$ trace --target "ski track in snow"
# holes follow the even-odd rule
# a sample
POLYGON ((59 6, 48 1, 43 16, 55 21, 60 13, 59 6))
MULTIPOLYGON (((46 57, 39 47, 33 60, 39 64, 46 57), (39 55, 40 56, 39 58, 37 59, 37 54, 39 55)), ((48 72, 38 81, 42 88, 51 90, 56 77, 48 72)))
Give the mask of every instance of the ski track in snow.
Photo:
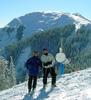
POLYGON ((38 82, 37 87, 35 93, 31 96, 30 97, 27 93, 28 89, 27 91, 27 82, 25 82, 16 86, 13 87, 13 88, 6 90, 0 92, 0 100, 91 100, 91 84, 90 86, 91 82, 91 68, 84 70, 75 72, 70 74, 66 74, 62 76, 57 76, 57 87, 56 87, 52 89, 51 86, 51 80, 52 79, 48 78, 48 82, 46 90, 44 90, 42 89, 43 85, 42 83, 42 79, 38 79, 38 82))

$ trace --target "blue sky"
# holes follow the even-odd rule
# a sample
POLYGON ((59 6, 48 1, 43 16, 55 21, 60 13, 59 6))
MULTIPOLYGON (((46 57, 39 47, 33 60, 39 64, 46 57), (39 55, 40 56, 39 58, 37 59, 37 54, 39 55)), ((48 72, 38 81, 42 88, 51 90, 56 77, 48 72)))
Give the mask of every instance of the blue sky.
POLYGON ((91 0, 1 0, 0 3, 0 27, 2 27, 12 20, 12 19, 23 15, 29 13, 33 12, 46 11, 51 11, 53 12, 56 11, 54 12, 58 11, 62 12, 75 13, 79 13, 81 14, 90 20, 91 20, 91 0))

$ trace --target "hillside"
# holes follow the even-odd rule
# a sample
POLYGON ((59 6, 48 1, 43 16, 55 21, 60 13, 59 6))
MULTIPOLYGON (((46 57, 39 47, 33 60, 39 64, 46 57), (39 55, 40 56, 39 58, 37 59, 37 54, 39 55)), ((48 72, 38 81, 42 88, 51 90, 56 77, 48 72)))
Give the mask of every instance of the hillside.
POLYGON ((57 78, 57 87, 53 89, 52 90, 50 85, 51 81, 49 77, 48 82, 48 83, 46 91, 45 92, 42 88, 42 82, 41 84, 42 79, 40 79, 38 80, 38 84, 35 92, 33 96, 31 98, 27 93, 27 82, 25 82, 16 86, 13 87, 13 88, 6 90, 0 92, 0 100, 91 100, 91 68, 85 70, 74 72, 75 73, 66 74, 62 76, 59 75, 57 78))
POLYGON ((35 13, 30 13, 20 17, 14 19, 4 27, 5 28, 0 29, 0 47, 3 47, 14 42, 16 42, 16 41, 21 39, 24 38, 31 36, 33 33, 46 30, 49 29, 57 27, 64 27, 65 25, 74 24, 76 25, 76 29, 78 29, 83 25, 88 26, 89 29, 91 26, 91 21, 90 21, 81 15, 79 14, 62 13, 61 12, 59 13, 54 12, 50 13, 40 12, 33 12, 35 13))
POLYGON ((20 17, 14 19, 4 27, 5 28, 0 29, 0 55, 4 56, 7 60, 9 60, 11 55, 13 57, 14 63, 16 67, 16 72, 17 82, 21 81, 21 82, 25 80, 25 70, 24 65, 27 59, 31 56, 31 52, 34 50, 36 50, 40 51, 40 56, 43 48, 47 47, 50 50, 48 51, 54 54, 54 57, 58 51, 60 46, 62 46, 62 48, 67 57, 67 58, 71 59, 71 63, 69 67, 66 68, 66 72, 70 72, 74 71, 78 69, 84 69, 91 66, 91 25, 91 21, 87 19, 81 15, 76 13, 75 14, 67 13, 61 13, 53 12, 49 13, 41 12, 33 12, 35 13, 30 13, 20 17))

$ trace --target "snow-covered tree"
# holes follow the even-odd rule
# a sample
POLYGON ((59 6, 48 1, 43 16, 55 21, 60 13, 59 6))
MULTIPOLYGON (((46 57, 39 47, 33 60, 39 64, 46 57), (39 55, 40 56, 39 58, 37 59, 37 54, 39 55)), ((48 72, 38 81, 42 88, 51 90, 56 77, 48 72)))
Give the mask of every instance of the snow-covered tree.
POLYGON ((11 87, 15 85, 16 84, 15 71, 15 67, 13 63, 12 57, 10 57, 10 63, 9 65, 9 61, 8 61, 2 57, 0 57, 0 90, 3 90, 11 87))
POLYGON ((10 82, 11 80, 11 86, 17 85, 16 84, 16 77, 15 70, 15 66, 13 62, 12 56, 10 56, 10 61, 9 68, 11 77, 10 82))
POLYGON ((9 82, 8 79, 7 81, 8 77, 7 75, 9 70, 8 69, 8 61, 6 60, 2 57, 0 57, 0 90, 1 90, 5 89, 9 87, 9 82))

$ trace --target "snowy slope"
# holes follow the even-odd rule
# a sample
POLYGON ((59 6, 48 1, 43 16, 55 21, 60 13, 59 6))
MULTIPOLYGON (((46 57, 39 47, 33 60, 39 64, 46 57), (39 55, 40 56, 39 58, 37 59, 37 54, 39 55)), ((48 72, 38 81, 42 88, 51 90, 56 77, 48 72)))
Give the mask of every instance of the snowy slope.
POLYGON ((37 88, 33 96, 32 97, 28 96, 27 91, 27 82, 24 83, 16 86, 8 90, 3 90, 5 91, 0 92, 0 100, 91 100, 91 68, 81 71, 78 71, 70 74, 66 74, 63 76, 58 76, 57 79, 57 87, 53 89, 49 88, 52 86, 50 86, 51 81, 49 78, 48 83, 48 85, 46 90, 45 92, 42 88, 42 79, 39 79, 38 82, 37 88))

